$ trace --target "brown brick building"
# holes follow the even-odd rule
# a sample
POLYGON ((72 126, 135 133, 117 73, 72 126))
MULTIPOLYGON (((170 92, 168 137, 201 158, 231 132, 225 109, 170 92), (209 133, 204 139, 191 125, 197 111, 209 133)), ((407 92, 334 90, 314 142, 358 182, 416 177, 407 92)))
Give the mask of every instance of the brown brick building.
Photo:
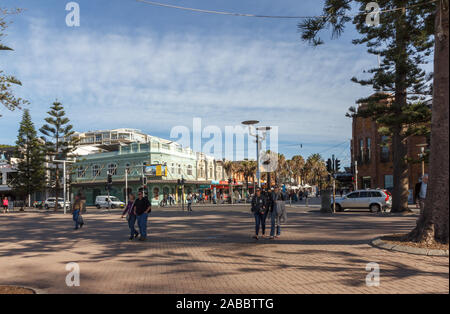
MULTIPOLYGON (((384 188, 390 190, 393 188, 393 175, 392 148, 390 145, 386 146, 382 145, 385 139, 378 131, 379 127, 376 122, 369 118, 362 118, 358 117, 353 119, 352 126, 352 137, 351 146, 352 166, 355 182, 357 179, 357 188, 384 188), (357 175, 355 172, 355 166, 357 163, 357 175)), ((414 136, 407 139, 408 158, 417 160, 421 151, 420 145, 428 144, 426 138, 421 136, 414 136)), ((409 183, 409 190, 413 190, 415 185, 418 181, 422 174, 422 164, 419 162, 411 162, 408 167, 409 183)), ((425 163, 425 174, 429 169, 425 163)))

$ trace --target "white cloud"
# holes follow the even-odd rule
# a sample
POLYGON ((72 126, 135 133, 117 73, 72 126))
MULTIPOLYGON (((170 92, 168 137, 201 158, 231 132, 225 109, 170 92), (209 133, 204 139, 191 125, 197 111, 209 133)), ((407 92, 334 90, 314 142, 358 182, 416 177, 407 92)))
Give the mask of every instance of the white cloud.
POLYGON ((16 52, 6 68, 16 74, 25 85, 21 90, 33 104, 34 111, 43 117, 50 103, 56 98, 63 102, 72 121, 79 130, 121 127, 136 127, 150 133, 169 134, 173 125, 191 125, 193 117, 203 117, 206 124, 222 126, 234 124, 249 118, 256 118, 267 124, 280 126, 280 140, 295 140, 299 137, 314 137, 318 139, 340 140, 351 137, 351 122, 343 115, 359 96, 366 95, 369 91, 351 83, 349 78, 375 63, 357 49, 336 44, 314 49, 300 42, 286 42, 242 36, 202 36, 194 34, 162 34, 141 30, 135 30, 120 34, 88 32, 80 28, 59 33, 47 26, 43 20, 30 20, 29 29, 10 37, 18 39, 13 43, 16 52))

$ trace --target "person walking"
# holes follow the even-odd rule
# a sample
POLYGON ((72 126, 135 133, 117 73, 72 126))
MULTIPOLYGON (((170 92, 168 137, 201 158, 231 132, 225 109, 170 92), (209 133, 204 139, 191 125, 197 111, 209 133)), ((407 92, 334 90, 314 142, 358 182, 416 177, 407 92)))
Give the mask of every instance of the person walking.
POLYGON ((265 232, 266 224, 265 224, 268 212, 268 209, 266 199, 261 193, 261 189, 257 187, 255 195, 252 197, 251 206, 251 210, 254 215, 255 219, 255 234, 253 238, 258 240, 259 236, 260 226, 262 230, 262 237, 265 238, 265 232))
POLYGON ((133 209, 135 201, 135 195, 130 193, 128 203, 122 214, 121 218, 123 219, 126 213, 127 221, 128 219, 128 224, 130 231, 130 235, 129 240, 131 241, 136 238, 140 234, 136 231, 135 227, 136 219, 137 219, 133 209))
POLYGON ((143 193, 141 190, 138 194, 138 198, 134 202, 133 209, 137 219, 138 223, 139 230, 140 236, 139 241, 146 241, 147 237, 147 225, 148 215, 151 211, 151 205, 147 197, 143 198, 143 193))
POLYGON ((187 199, 187 210, 188 212, 192 212, 192 204, 193 200, 193 196, 190 192, 190 194, 188 194, 187 199))
POLYGON ((8 208, 9 204, 8 198, 5 196, 2 201, 3 211, 4 214, 8 212, 8 208))
POLYGON ((280 219, 282 211, 282 203, 284 203, 285 199, 278 186, 276 186, 273 192, 269 194, 271 199, 268 201, 269 205, 269 210, 271 218, 271 226, 270 239, 278 238, 281 234, 281 223, 280 219))
POLYGON ((81 196, 82 195, 78 194, 75 196, 75 200, 73 205, 72 210, 73 219, 75 226, 74 230, 78 230, 78 229, 83 227, 84 223, 83 219, 81 215, 81 212, 83 208, 83 205, 81 201, 81 196))
POLYGON ((415 189, 414 197, 417 205, 420 209, 420 214, 422 215, 425 205, 427 191, 428 179, 429 179, 428 174, 424 174, 421 180, 418 181, 420 182, 416 184, 415 189))

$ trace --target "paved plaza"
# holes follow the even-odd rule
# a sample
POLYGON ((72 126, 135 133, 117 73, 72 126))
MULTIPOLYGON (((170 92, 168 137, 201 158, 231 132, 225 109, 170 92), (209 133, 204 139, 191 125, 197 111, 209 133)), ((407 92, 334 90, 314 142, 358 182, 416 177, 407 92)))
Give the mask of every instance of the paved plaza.
POLYGON ((380 235, 407 232, 414 226, 417 215, 381 215, 364 212, 348 212, 331 215, 320 214, 317 209, 298 206, 288 207, 289 221, 283 228, 282 237, 276 240, 253 240, 254 220, 247 205, 233 206, 204 206, 189 214, 176 209, 155 207, 149 219, 149 242, 129 242, 127 224, 118 211, 89 213, 84 216, 86 223, 82 230, 74 231, 71 216, 58 213, 14 213, 0 216, 0 285, 18 285, 35 288, 44 293, 247 293, 255 294, 316 293, 449 293, 449 257, 431 257, 392 252, 372 247, 369 241, 380 235), (81 272, 81 283, 79 287, 67 287, 65 280, 67 273, 65 267, 68 262, 78 262, 81 272), (366 265, 373 261, 380 265, 380 287, 366 287, 366 265))

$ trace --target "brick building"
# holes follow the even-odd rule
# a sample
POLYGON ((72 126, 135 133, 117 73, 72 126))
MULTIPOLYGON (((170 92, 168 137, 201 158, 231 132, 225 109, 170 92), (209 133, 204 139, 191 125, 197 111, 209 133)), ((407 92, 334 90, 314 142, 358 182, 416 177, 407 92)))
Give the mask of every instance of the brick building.
MULTIPOLYGON (((382 145, 386 138, 378 132, 379 125, 370 118, 364 118, 359 117, 353 118, 352 127, 351 155, 352 157, 352 167, 358 189, 365 188, 384 188, 390 190, 393 188, 393 158, 391 145, 382 145), (357 165, 357 176, 355 173, 355 165, 357 165)), ((407 157, 417 162, 410 162, 408 166, 409 185, 410 195, 422 174, 422 163, 417 161, 421 152, 421 146, 427 145, 427 139, 422 136, 414 136, 407 139, 407 157)), ((428 171, 428 167, 426 163, 423 168, 426 174, 428 171)))

